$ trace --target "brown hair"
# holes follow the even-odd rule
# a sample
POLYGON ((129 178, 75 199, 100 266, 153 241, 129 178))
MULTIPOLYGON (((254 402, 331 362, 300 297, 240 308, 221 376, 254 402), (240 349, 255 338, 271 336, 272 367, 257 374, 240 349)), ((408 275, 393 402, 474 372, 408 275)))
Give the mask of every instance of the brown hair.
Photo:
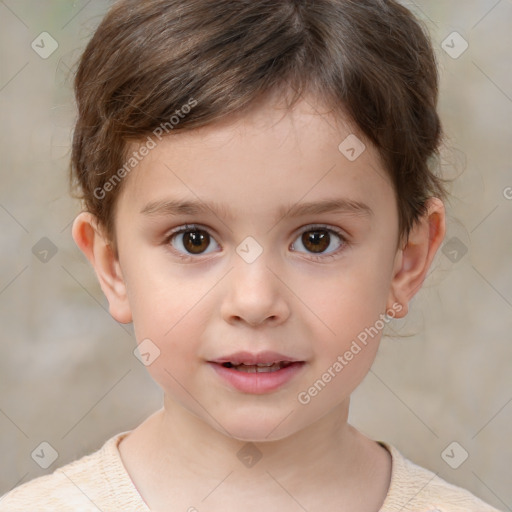
POLYGON ((248 108, 264 95, 273 92, 294 92, 289 108, 308 91, 336 113, 346 114, 364 136, 376 146, 394 185, 398 208, 400 236, 407 236, 413 224, 425 211, 425 200, 433 196, 445 198, 443 180, 430 168, 439 155, 442 131, 436 108, 438 92, 438 74, 433 50, 426 30, 404 6, 389 0, 119 0, 108 12, 90 40, 80 60, 74 83, 79 115, 74 130, 71 164, 71 177, 87 210, 96 215, 115 250, 114 206, 126 176, 129 142, 151 141, 156 131, 192 130, 248 108))

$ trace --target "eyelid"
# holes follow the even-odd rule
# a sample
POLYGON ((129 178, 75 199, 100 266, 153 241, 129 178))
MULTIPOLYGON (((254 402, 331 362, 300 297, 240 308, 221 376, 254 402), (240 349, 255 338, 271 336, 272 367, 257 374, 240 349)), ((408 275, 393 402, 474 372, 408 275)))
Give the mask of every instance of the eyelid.
POLYGON ((170 230, 166 235, 170 235, 181 232, 194 229, 201 229, 206 231, 210 231, 210 228, 208 228, 199 224, 192 223, 190 224, 186 223, 188 224, 183 224, 176 227, 170 230))
POLYGON ((312 231, 316 229, 324 229, 328 231, 332 231, 345 240, 347 240, 349 236, 346 232, 335 226, 327 224, 315 223, 307 224, 298 229, 295 233, 297 234, 309 231, 312 231))

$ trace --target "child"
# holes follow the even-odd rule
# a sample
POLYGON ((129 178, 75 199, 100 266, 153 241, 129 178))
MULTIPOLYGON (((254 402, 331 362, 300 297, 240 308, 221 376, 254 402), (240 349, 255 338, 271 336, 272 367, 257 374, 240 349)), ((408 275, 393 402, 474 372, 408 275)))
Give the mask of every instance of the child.
POLYGON ((106 15, 82 56, 75 80, 78 114, 73 143, 72 173, 83 195, 85 210, 75 219, 72 236, 94 268, 115 320, 133 323, 141 360, 164 392, 164 406, 133 430, 113 436, 100 450, 14 489, 0 501, 0 511, 256 511, 347 511, 482 512, 497 510, 404 458, 394 446, 367 438, 347 423, 350 397, 372 366, 383 329, 392 319, 406 316, 411 298, 418 292, 445 233, 444 182, 428 167, 440 147, 442 133, 436 107, 439 78, 429 38, 408 10, 391 0, 215 0, 120 0, 106 15))

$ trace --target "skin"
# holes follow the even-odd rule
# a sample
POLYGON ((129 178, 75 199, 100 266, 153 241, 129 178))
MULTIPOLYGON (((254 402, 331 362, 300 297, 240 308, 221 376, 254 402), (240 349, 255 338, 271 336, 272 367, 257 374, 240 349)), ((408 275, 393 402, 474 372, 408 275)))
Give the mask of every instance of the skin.
POLYGON ((241 499, 245 509, 300 510, 299 504, 306 509, 379 511, 389 487, 391 463, 388 451, 347 424, 350 396, 365 377, 377 353, 381 331, 306 405, 298 402, 298 393, 308 390, 366 328, 374 325, 383 314, 391 310, 396 318, 407 315, 408 303, 420 288, 446 230, 443 202, 432 197, 426 215, 417 221, 405 245, 398 240, 398 211, 392 185, 375 148, 365 140, 366 150, 352 163, 337 148, 351 132, 364 140, 345 120, 318 113, 312 98, 299 102, 291 112, 272 100, 220 123, 164 138, 126 178, 114 215, 119 258, 115 256, 95 217, 84 211, 74 220, 73 238, 93 266, 110 306, 110 314, 121 323, 133 322, 138 343, 149 337, 161 353, 147 369, 164 391, 164 405, 119 444, 122 461, 146 503, 154 510, 185 510, 194 505, 202 510, 238 510, 241 499), (255 352, 271 349, 307 362, 298 374, 277 391, 261 395, 242 393, 219 378, 207 362, 240 350, 255 352), (363 202, 374 212, 370 216, 341 212, 276 217, 278 208, 336 197, 363 202), (232 218, 210 212, 192 215, 145 215, 140 212, 149 202, 173 198, 216 202, 232 214, 232 218), (169 241, 170 230, 190 223, 211 234, 203 246, 206 254, 191 254, 182 234, 169 241), (343 232, 347 245, 330 230, 330 246, 318 254, 302 242, 301 233, 318 230, 317 224, 343 232), (253 263, 246 263, 235 250, 248 235, 254 238, 264 251, 253 263), (261 460, 250 469, 241 464, 236 453, 250 441, 262 454, 261 460))

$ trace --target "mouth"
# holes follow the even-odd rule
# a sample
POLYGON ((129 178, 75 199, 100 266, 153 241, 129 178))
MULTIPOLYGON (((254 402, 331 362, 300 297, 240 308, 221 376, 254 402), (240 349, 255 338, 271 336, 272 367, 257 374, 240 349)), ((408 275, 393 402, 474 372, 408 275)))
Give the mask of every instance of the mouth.
POLYGON ((247 394, 262 394, 274 392, 283 387, 303 373, 306 361, 297 359, 291 355, 267 350, 258 352, 244 351, 228 354, 222 357, 207 361, 218 377, 231 388, 247 394))
POLYGON ((247 351, 239 351, 208 362, 217 377, 231 388, 247 394, 262 394, 271 393, 283 388, 302 374, 306 365, 306 361, 297 359, 290 355, 269 351, 255 353, 247 351))
POLYGON ((248 373, 269 373, 278 371, 291 365, 297 363, 289 361, 279 361, 277 362, 266 363, 250 364, 237 364, 229 362, 222 363, 223 367, 232 369, 238 371, 248 373))

